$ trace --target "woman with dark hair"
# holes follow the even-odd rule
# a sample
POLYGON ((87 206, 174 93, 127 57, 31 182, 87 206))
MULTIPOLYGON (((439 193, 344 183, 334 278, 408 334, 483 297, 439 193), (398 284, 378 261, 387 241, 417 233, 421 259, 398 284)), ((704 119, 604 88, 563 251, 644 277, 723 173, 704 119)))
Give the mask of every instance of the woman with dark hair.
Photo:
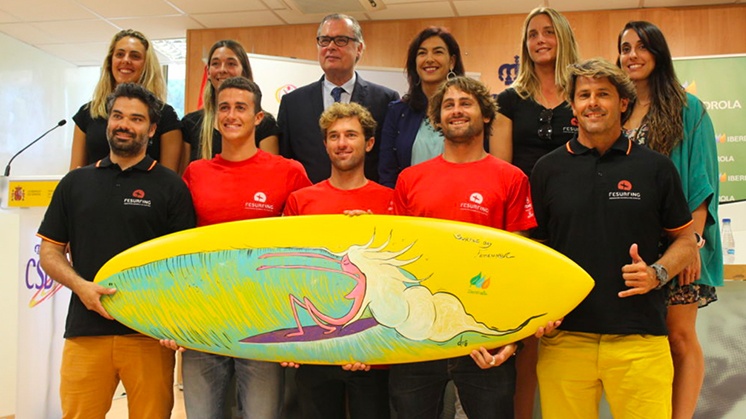
POLYGON ((692 215, 696 237, 700 249, 697 260, 666 286, 668 304, 667 323, 674 366, 673 399, 673 418, 689 418, 693 416, 704 376, 704 358, 695 329, 697 309, 717 300, 715 286, 723 286, 722 250, 718 222, 718 168, 715 135, 712 123, 702 103, 682 88, 674 71, 670 50, 660 29, 651 23, 642 21, 632 21, 627 23, 618 38, 618 64, 630 77, 637 88, 637 99, 631 106, 633 110, 623 126, 628 137, 634 141, 670 157, 679 172, 692 215))
MULTIPOLYGON (((208 54, 207 69, 209 82, 205 87, 203 97, 204 108, 187 114, 182 121, 183 125, 182 129, 185 145, 185 149, 182 158, 182 172, 190 162, 201 158, 210 159, 221 152, 221 136, 215 125, 216 90, 224 80, 231 77, 242 76, 253 81, 253 76, 248 57, 241 44, 233 40, 222 40, 214 43, 208 54)), ((255 137, 256 146, 264 151, 274 154, 279 154, 278 130, 275 119, 271 114, 264 112, 264 118, 256 128, 255 137)))
POLYGON ((391 103, 382 128, 379 169, 380 183, 389 187, 394 187, 399 174, 405 168, 440 155, 443 151, 443 137, 430 122, 426 115, 429 100, 443 81, 450 77, 460 76, 464 75, 464 68, 458 43, 446 28, 438 27, 428 27, 419 33, 410 43, 407 54, 406 71, 409 87, 407 94, 402 99, 391 103))
POLYGON ((523 24, 521 46, 520 65, 516 79, 512 86, 498 95, 499 113, 495 121, 495 133, 490 138, 490 153, 519 167, 526 175, 530 175, 534 165, 539 158, 570 140, 577 131, 571 108, 564 98, 568 66, 579 60, 578 48, 571 26, 565 17, 554 9, 539 6, 529 13, 523 24))
MULTIPOLYGON (((118 32, 112 39, 102 66, 100 78, 97 84, 91 101, 81 107, 73 117, 75 124, 72 147, 70 170, 93 163, 109 155, 109 145, 106 136, 107 117, 106 106, 106 99, 119 84, 128 82, 140 84, 165 103, 166 85, 157 56, 149 40, 141 32, 129 29, 118 32)), ((155 134, 148 142, 147 154, 169 169, 178 171, 182 139, 178 116, 170 105, 164 104, 155 134)))

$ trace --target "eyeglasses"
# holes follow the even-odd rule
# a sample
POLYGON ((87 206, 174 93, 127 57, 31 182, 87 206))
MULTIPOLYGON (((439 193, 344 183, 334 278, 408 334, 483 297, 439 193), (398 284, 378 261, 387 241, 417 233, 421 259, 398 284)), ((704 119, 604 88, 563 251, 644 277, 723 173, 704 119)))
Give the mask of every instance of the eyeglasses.
POLYGON ((334 37, 324 36, 317 36, 316 38, 318 46, 325 47, 329 46, 333 41, 336 46, 340 47, 344 47, 351 41, 358 42, 358 39, 346 36, 338 36, 334 37))
POLYGON ((539 116, 539 121, 540 125, 538 131, 538 137, 543 140, 547 141, 551 140, 552 136, 552 129, 551 122, 553 114, 552 109, 548 109, 544 108, 541 112, 539 116))

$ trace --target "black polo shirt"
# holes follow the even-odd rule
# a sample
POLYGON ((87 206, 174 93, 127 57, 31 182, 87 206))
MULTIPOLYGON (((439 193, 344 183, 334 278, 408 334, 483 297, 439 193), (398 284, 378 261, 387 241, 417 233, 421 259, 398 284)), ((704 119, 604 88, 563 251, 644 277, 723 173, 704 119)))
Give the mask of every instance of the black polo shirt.
MULTIPOLYGON (((182 179, 175 173, 159 164, 148 155, 136 165, 123 171, 107 157, 95 164, 71 171, 59 182, 38 232, 40 238, 60 244, 69 243, 74 267, 77 273, 86 280, 92 281, 103 264, 117 254, 135 245, 160 236, 195 226, 195 216, 190 193, 182 179)), ((70 302, 64 337, 115 335, 136 333, 118 322, 105 319, 95 312, 87 309, 77 295, 73 294, 70 302)))
MULTIPOLYGON (((626 289, 621 270, 622 266, 631 263, 629 251, 631 244, 638 243, 640 255, 646 263, 653 264, 658 258, 658 243, 665 230, 675 230, 687 226, 691 221, 691 214, 683 194, 679 176, 672 162, 665 156, 635 144, 621 135, 610 149, 603 155, 580 144, 576 137, 538 161, 531 176, 532 196, 538 227, 533 234, 535 238, 546 241, 549 246, 571 258, 588 272, 595 281, 595 286, 587 298, 565 318, 560 328, 571 331, 611 334, 644 334, 667 335, 665 320, 666 309, 663 292, 654 290, 646 294, 623 298, 618 297, 617 293, 626 289)), ((562 278, 557 278, 557 286, 561 288, 562 278)))

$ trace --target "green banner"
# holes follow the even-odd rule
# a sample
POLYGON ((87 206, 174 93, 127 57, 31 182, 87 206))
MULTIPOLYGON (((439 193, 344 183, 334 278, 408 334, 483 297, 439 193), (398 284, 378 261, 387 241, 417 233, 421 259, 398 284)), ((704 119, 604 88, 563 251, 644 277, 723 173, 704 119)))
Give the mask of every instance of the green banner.
POLYGON ((674 65, 677 75, 687 91, 698 97, 706 107, 714 125, 718 151, 720 187, 720 195, 719 199, 721 203, 746 200, 746 115, 743 108, 746 102, 746 54, 737 56, 717 56, 674 59, 674 65))

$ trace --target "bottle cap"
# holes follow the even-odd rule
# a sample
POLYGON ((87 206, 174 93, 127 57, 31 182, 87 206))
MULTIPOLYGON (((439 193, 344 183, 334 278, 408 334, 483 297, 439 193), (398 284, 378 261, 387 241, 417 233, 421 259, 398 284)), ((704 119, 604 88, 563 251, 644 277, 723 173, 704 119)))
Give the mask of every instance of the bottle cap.
POLYGON ((731 222, 731 219, 729 218, 723 218, 723 222, 726 223, 726 222, 729 223, 731 222))

